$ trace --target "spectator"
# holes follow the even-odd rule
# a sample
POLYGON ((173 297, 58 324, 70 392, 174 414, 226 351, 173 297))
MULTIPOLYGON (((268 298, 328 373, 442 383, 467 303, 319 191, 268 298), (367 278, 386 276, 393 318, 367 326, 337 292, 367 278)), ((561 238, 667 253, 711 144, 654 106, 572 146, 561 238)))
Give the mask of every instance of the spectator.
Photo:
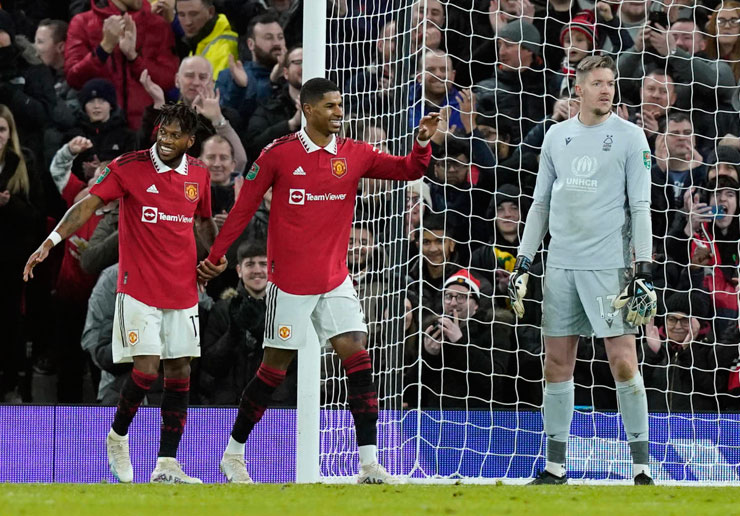
POLYGON ((116 86, 118 104, 124 112, 130 127, 135 130, 140 127, 143 112, 150 100, 138 78, 148 69, 152 82, 165 91, 172 88, 178 60, 174 52, 174 37, 166 22, 151 11, 150 2, 141 0, 91 0, 91 10, 77 15, 70 22, 65 53, 65 71, 69 85, 76 89, 82 88, 87 81, 94 78, 106 78, 116 86))
POLYGON ((123 113, 117 106, 116 93, 113 83, 105 79, 90 79, 78 94, 80 108, 74 111, 72 120, 57 121, 57 128, 47 131, 45 154, 53 154, 53 148, 60 148, 66 142, 77 136, 84 137, 93 144, 75 155, 72 171, 76 176, 84 181, 90 179, 101 161, 109 161, 122 154, 136 149, 136 134, 128 128, 123 113))
POLYGON ((618 55, 618 65, 620 81, 620 90, 623 96, 636 101, 638 89, 646 67, 653 66, 665 71, 675 80, 676 106, 682 109, 691 109, 695 120, 694 124, 703 137, 712 138, 718 134, 725 134, 731 126, 730 117, 717 115, 717 109, 728 112, 736 84, 732 71, 728 64, 722 61, 710 60, 704 52, 706 45, 701 29, 692 18, 690 11, 688 16, 682 15, 667 28, 652 24, 646 25, 640 34, 636 37, 634 47, 618 55))
POLYGON ((88 274, 99 274, 108 267, 118 262, 118 233, 119 205, 116 201, 103 208, 103 217, 99 222, 90 238, 85 252, 80 255, 80 265, 83 271, 88 274))
POLYGON ((0 8, 0 104, 6 105, 17 117, 18 138, 31 150, 34 156, 41 156, 43 130, 56 102, 51 71, 40 60, 32 43, 23 36, 16 36, 14 26, 9 14, 0 8))
MULTIPOLYGON (((541 35, 543 35, 543 41, 550 43, 559 41, 561 33, 570 21, 574 19, 580 9, 578 1, 572 0, 551 0, 546 3, 546 11, 542 12, 540 16, 535 17, 533 23, 541 35)), ((543 51, 543 57, 546 68, 552 72, 556 72, 560 70, 565 54, 564 48, 556 44, 545 44, 543 51)), ((491 46, 491 50, 496 51, 495 46, 491 46)), ((474 54, 481 54, 481 49, 474 54)), ((486 77, 480 77, 481 80, 486 77)), ((501 24, 503 26, 505 22, 501 24)))
POLYGON ((740 80, 740 2, 731 0, 722 2, 710 17, 706 27, 707 37, 706 52, 707 58, 725 61, 731 68, 736 82, 740 80))
POLYGON ((285 85, 279 90, 273 94, 271 98, 258 106, 250 119, 246 136, 247 146, 247 153, 252 160, 259 156, 262 149, 274 140, 300 129, 301 123, 301 111, 299 107, 299 96, 302 83, 302 73, 303 51, 302 47, 295 47, 285 54, 282 65, 282 75, 285 80, 285 85))
POLYGON ((645 25, 647 6, 650 0, 632 0, 625 2, 620 2, 618 6, 618 15, 623 27, 629 31, 633 41, 636 41, 639 33, 645 25))
POLYGON ((508 346, 509 340, 507 335, 496 332, 497 326, 492 326, 490 311, 481 310, 482 282, 467 270, 461 269, 447 279, 444 284, 442 316, 435 317, 425 326, 423 339, 422 406, 441 409, 458 408, 468 409, 477 408, 490 408, 493 401, 502 395, 500 389, 501 381, 508 368, 509 355, 503 350, 494 348, 494 343, 498 346, 508 346))
POLYGON ((689 266, 690 281, 677 286, 681 289, 699 288, 708 292, 711 299, 714 311, 715 334, 720 334, 727 328, 729 320, 738 319, 738 266, 740 262, 740 223, 738 219, 738 196, 740 192, 740 183, 728 176, 718 176, 714 182, 709 184, 705 194, 693 193, 692 189, 686 193, 684 210, 689 213, 682 228, 673 231, 667 240, 666 246, 670 259, 684 266, 689 266))
MULTIPOLYGON (((476 128, 493 153, 496 163, 496 167, 493 173, 497 187, 506 184, 511 184, 521 188, 526 195, 533 195, 538 165, 537 161, 538 157, 533 146, 529 144, 529 136, 540 129, 542 134, 536 146, 538 150, 541 146, 545 131, 544 122, 532 129, 522 145, 512 145, 514 126, 514 121, 503 115, 495 116, 480 114, 476 118, 476 128)), ((560 104, 573 105, 573 115, 578 111, 577 102, 574 98, 573 101, 564 100, 556 102, 553 117, 558 116, 560 104)))
POLYGON ((71 108, 77 106, 77 100, 73 90, 67 84, 64 72, 64 57, 68 26, 65 21, 46 18, 40 22, 35 34, 34 45, 40 59, 52 72, 54 88, 57 100, 65 103, 71 108))
POLYGON ((527 132, 549 112, 550 102, 545 94, 548 78, 539 55, 541 51, 541 36, 533 25, 525 21, 513 21, 501 28, 497 34, 498 59, 501 63, 494 71, 493 76, 480 82, 474 87, 479 103, 480 111, 487 114, 504 114, 520 124, 514 134, 514 142, 518 143, 527 132))
POLYGON ((34 170, 29 166, 21 149, 19 136, 13 115, 7 106, 0 104, 0 235, 2 235, 3 251, 0 256, 0 326, 3 330, 4 356, 0 366, 3 373, 0 389, 0 399, 13 403, 22 401, 18 390, 18 374, 22 367, 24 354, 21 336, 21 311, 24 288, 22 276, 23 265, 28 254, 33 251, 35 243, 41 238, 45 229, 43 215, 43 194, 41 185, 34 170))
MULTIPOLYGON (((213 134, 218 134, 230 142, 234 151, 235 169, 239 172, 243 171, 247 161, 247 157, 237 131, 241 126, 241 119, 234 110, 220 105, 219 91, 214 89, 213 76, 210 62, 200 56, 184 58, 175 77, 175 84, 180 92, 180 101, 189 106, 194 107, 199 116, 199 123, 195 136, 195 142, 188 152, 192 156, 200 156, 203 142, 213 134)), ((140 77, 140 81, 154 103, 144 111, 140 136, 141 146, 149 146, 153 140, 154 126, 165 100, 164 92, 150 77, 149 73, 145 70, 140 77)))
POLYGON ((707 174, 707 182, 711 183, 719 176, 728 176, 740 183, 740 152, 737 148, 721 144, 716 147, 716 160, 714 164, 709 167, 707 174))
POLYGON ((710 309, 701 297, 683 292, 676 292, 666 300, 666 312, 664 325, 660 327, 650 324, 646 325, 646 335, 642 347, 644 357, 643 372, 648 400, 648 406, 651 412, 684 412, 688 413, 705 412, 719 412, 721 399, 726 397, 729 368, 738 353, 736 344, 732 346, 717 345, 706 321, 710 314, 710 309))
MULTIPOLYGON (((57 335, 53 349, 58 378, 57 393, 57 401, 64 403, 79 403, 83 401, 82 392, 82 383, 86 359, 80 345, 87 309, 87 303, 97 279, 97 275, 84 273, 80 265, 80 258, 86 251, 89 240, 103 215, 103 210, 99 211, 69 238, 65 241, 64 254, 53 294, 53 303, 54 325, 57 335)), ((73 163, 76 156, 93 147, 93 142, 83 137, 78 136, 73 138, 56 153, 50 167, 52 177, 66 203, 70 206, 84 197, 107 165, 108 161, 100 162, 88 182, 80 180, 72 173, 73 163)))
POLYGON ((253 57, 252 61, 248 61, 244 64, 240 61, 235 61, 233 57, 229 57, 229 69, 221 72, 218 76, 217 87, 221 94, 221 104, 233 108, 247 121, 258 105, 272 95, 273 82, 277 82, 282 71, 280 63, 286 51, 285 41, 283 31, 276 17, 269 15, 259 15, 251 21, 247 31, 247 44, 253 57))
POLYGON ((675 104, 676 98, 673 78, 662 69, 654 68, 647 70, 640 89, 640 102, 635 106, 628 107, 629 120, 643 128, 651 148, 655 150, 655 140, 661 126, 665 124, 665 118, 669 109, 675 104))
MULTIPOLYGON (((345 97, 350 111, 359 114, 372 116, 382 114, 382 108, 391 106, 392 99, 388 95, 395 85, 393 76, 394 70, 393 62, 396 57, 397 24, 392 19, 385 23, 379 36, 368 64, 364 66, 347 80, 344 86, 345 97)), ((413 39, 414 43, 418 43, 417 39, 413 39)), ((420 37, 423 32, 419 32, 420 37)))
MULTIPOLYGON (((234 30, 239 34, 245 34, 251 21, 258 16, 267 14, 276 17, 286 34, 286 45, 288 48, 302 44, 302 26, 303 2, 299 0, 245 0, 223 0, 223 11, 232 22, 234 30)), ((248 51, 243 53, 240 47, 240 55, 247 57, 248 51)))
POLYGON ((702 159, 695 147, 695 132, 690 118, 683 112, 673 112, 667 116, 665 124, 656 140, 655 163, 651 168, 652 184, 651 200, 652 204, 653 234, 662 239, 671 228, 677 211, 683 206, 683 198, 687 188, 704 185, 706 181, 706 167, 702 163, 702 159))
MULTIPOLYGON (((267 255, 265 242, 242 242, 238 252, 237 272, 240 280, 235 292, 217 302, 208 318, 208 324, 203 336, 201 363, 201 393, 205 404, 228 405, 238 404, 244 387, 257 370, 262 360, 263 350, 262 343, 264 332, 266 307, 265 298, 267 283, 267 255)), ((273 403, 284 405, 296 405, 296 369, 295 361, 288 371, 287 381, 282 384, 273 397, 273 403)))
POLYGON ((438 51, 426 51, 422 75, 418 74, 416 83, 411 89, 410 94, 409 127, 412 128, 417 126, 420 119, 429 112, 438 112, 443 108, 449 105, 447 121, 450 127, 462 128, 458 99, 459 91, 454 87, 455 72, 451 58, 447 55, 438 51), (422 89, 422 80, 425 84, 422 89), (425 95, 422 99, 422 90, 425 95))
POLYGON ((229 21, 224 14, 217 14, 213 0, 176 0, 177 18, 184 33, 183 41, 186 51, 181 57, 196 55, 206 58, 211 64, 213 71, 214 79, 222 71, 229 67, 229 56, 238 57, 238 34, 232 30, 229 21))
POLYGON ((388 264, 385 256, 375 237, 373 225, 367 222, 356 220, 350 233, 347 256, 347 264, 354 287, 360 300, 368 327, 368 348, 379 345, 378 339, 385 305, 383 299, 390 283, 383 272, 388 264))

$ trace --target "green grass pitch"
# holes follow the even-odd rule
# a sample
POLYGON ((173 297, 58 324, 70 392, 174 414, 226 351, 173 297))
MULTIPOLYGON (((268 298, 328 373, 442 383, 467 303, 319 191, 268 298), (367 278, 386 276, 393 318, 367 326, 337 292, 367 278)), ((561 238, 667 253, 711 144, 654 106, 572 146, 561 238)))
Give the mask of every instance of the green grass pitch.
POLYGON ((680 515, 740 515, 740 488, 730 487, 561 486, 447 485, 362 486, 348 485, 209 485, 199 486, 125 485, 103 484, 90 485, 68 484, 0 484, 0 516, 28 515, 131 516, 163 516, 276 515, 280 516, 343 515, 433 515, 437 516, 454 515, 595 516, 680 515))

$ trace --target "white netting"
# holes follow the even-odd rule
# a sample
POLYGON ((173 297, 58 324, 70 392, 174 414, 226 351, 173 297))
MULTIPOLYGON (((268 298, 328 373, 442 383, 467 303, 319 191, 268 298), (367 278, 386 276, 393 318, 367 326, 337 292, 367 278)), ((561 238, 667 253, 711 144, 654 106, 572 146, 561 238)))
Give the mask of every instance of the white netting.
MULTIPOLYGON (((617 113, 644 127, 651 146, 655 282, 660 292, 659 318, 638 339, 638 355, 651 409, 651 461, 660 480, 734 482, 740 457, 737 370, 737 267, 740 260, 737 185, 740 156, 740 130, 736 84, 740 74, 740 4, 709 2, 587 2, 553 2, 453 0, 386 0, 375 2, 329 2, 327 75, 343 88, 346 119, 345 135, 378 145, 397 155, 408 153, 421 112, 442 110, 448 122, 434 146, 433 164, 422 186, 365 180, 358 192, 355 227, 348 259, 370 328, 369 343, 382 412, 379 427, 381 459, 391 472, 426 479, 530 477, 543 465, 541 303, 542 255, 535 259, 524 318, 516 320, 505 296, 505 281, 513 263, 535 182, 539 152, 546 128, 576 113, 572 71, 581 45, 594 44, 601 53, 615 57, 619 71, 617 113), (481 299, 457 343, 423 346, 425 330, 453 306, 462 320, 467 309, 455 299, 455 288, 443 295, 443 281, 460 268, 469 269, 481 283, 481 299), (708 217, 700 203, 723 206, 725 217, 708 217), (695 332, 683 346, 679 341, 686 331, 695 332), (697 4, 693 10, 680 10, 678 4, 697 4), (663 17, 671 21, 668 33, 662 30, 663 17), (701 318, 687 326, 686 314, 701 318)), ((602 340, 582 338, 575 373, 577 410, 569 448, 569 473, 573 479, 629 479, 629 451, 617 411, 616 392, 602 340)), ((323 477, 345 477, 357 472, 353 424, 346 406, 346 383, 338 360, 328 349, 323 353, 321 459, 323 477)))

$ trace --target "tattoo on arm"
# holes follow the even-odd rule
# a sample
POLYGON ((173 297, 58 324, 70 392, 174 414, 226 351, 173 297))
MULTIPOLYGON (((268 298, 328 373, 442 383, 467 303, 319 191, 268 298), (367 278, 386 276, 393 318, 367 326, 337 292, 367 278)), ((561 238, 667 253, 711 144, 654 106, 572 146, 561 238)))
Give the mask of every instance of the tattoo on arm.
POLYGON ((94 213, 103 204, 101 199, 95 195, 88 195, 73 205, 65 214, 55 229, 63 238, 67 238, 80 228, 94 213))

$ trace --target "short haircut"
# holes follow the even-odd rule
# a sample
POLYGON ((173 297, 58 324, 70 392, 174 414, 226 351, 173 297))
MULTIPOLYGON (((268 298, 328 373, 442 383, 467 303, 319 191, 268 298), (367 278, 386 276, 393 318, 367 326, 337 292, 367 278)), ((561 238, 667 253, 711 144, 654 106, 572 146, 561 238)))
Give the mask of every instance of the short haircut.
POLYGON ((671 109, 666 116, 659 119, 658 122, 658 132, 666 135, 669 122, 680 123, 687 121, 693 125, 692 120, 690 116, 686 111, 671 109))
POLYGON ((314 78, 304 83, 301 88, 300 95, 300 102, 301 106, 308 104, 314 105, 321 100, 326 93, 337 92, 341 93, 337 85, 332 81, 322 78, 314 78))
POLYGON ((442 231, 446 236, 451 229, 452 228, 448 227, 446 217, 444 213, 436 213, 429 211, 425 211, 421 227, 425 230, 436 231, 442 231))
POLYGON ((576 68, 576 83, 580 84, 585 76, 592 71, 596 69, 607 69, 611 70, 616 78, 617 72, 616 66, 614 60, 608 56, 587 56, 579 62, 576 68))
POLYGON ((476 124, 479 126, 485 126, 494 128, 497 132, 499 139, 503 140, 502 136, 506 135, 510 137, 513 133, 513 122, 511 118, 502 114, 494 115, 482 113, 477 115, 476 120, 476 124))
POLYGON ((217 143, 227 143, 229 147, 230 151, 231 158, 234 159, 234 150, 233 146, 229 140, 218 134, 214 134, 206 139, 202 144, 201 148, 201 152, 205 147, 208 142, 213 141, 217 143))
POLYGON ((460 155, 465 155, 469 160, 470 156, 470 148, 469 140, 456 137, 455 136, 446 138, 445 143, 439 146, 434 150, 433 155, 435 159, 435 164, 448 158, 452 158, 453 159, 460 155))
POLYGON ((68 23, 64 21, 46 18, 40 21, 38 27, 49 27, 52 34, 52 38, 55 43, 66 41, 68 28, 68 23))
POLYGON ((247 38, 254 38, 254 29, 257 24, 264 24, 279 23, 279 18, 275 15, 271 13, 266 13, 254 17, 250 22, 247 28, 246 35, 247 38))
POLYGON ((262 240, 247 240, 240 244, 237 250, 237 263, 240 264, 246 259, 262 256, 267 256, 266 242, 262 240))
POLYGON ((667 82, 673 82, 673 78, 671 73, 666 68, 662 67, 653 64, 649 65, 645 68, 643 79, 643 83, 645 78, 651 75, 663 76, 668 77, 672 80, 667 82))
POLYGON ((189 135, 194 135, 198 126, 198 116, 196 112, 193 108, 189 107, 182 103, 176 104, 165 104, 162 108, 156 124, 157 127, 175 122, 179 123, 181 131, 189 135))

